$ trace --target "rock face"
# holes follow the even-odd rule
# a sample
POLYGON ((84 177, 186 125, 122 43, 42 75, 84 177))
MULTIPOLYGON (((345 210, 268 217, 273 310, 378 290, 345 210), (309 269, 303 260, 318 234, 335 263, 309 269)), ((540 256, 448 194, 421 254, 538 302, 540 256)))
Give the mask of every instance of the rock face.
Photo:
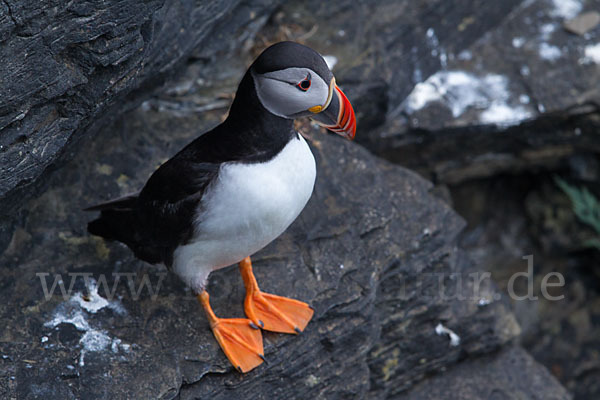
MULTIPOLYGON (((527 145, 543 154, 513 150, 523 138, 515 134, 510 146, 498 146, 504 139, 503 128, 494 126, 478 127, 486 122, 513 123, 547 113, 558 113, 561 122, 596 110, 598 96, 593 84, 598 79, 593 42, 594 28, 583 37, 567 33, 560 24, 577 12, 551 2, 510 0, 491 5, 485 1, 384 2, 357 4, 346 0, 334 6, 315 1, 294 2, 283 6, 284 17, 272 24, 272 29, 297 25, 312 34, 298 37, 325 52, 331 52, 340 58, 338 78, 355 102, 362 130, 369 133, 358 140, 385 157, 453 182, 473 173, 473 159, 484 168, 480 175, 511 167, 514 159, 524 166, 544 165, 546 161, 560 159, 569 149, 556 149, 556 142, 567 138, 584 149, 598 123, 588 119, 537 135, 527 145), (474 90, 488 80, 495 91, 458 99, 449 87, 458 81, 474 90), (440 151, 457 140, 456 151, 440 151), (548 88, 548 79, 563 83, 548 88), (502 99, 493 104, 492 97, 502 99), (584 129, 591 122, 594 128, 584 129)), ((32 2, 7 0, 0 4, 0 55, 4 61, 0 67, 0 202, 0 215, 5 217, 20 207, 22 198, 47 182, 45 173, 73 154, 82 136, 90 136, 122 111, 136 105, 150 87, 154 87, 188 57, 209 61, 219 52, 233 54, 261 27, 276 6, 274 0, 246 3, 233 0, 198 4, 191 1, 159 0, 141 3, 133 1, 69 3, 48 1, 32 2)), ((548 124, 534 127, 541 132, 548 124)))
POLYGON ((465 400, 474 399, 522 399, 539 397, 550 400, 567 399, 570 395, 562 388, 557 386, 556 380, 548 371, 541 367, 522 349, 518 347, 511 347, 501 351, 498 355, 485 357, 463 363, 453 368, 447 373, 435 377, 416 386, 398 399, 407 399, 418 400, 448 398, 465 400), (547 390, 550 386, 553 390, 547 390))
MULTIPOLYGON (((240 398, 251 392, 255 398, 394 398, 431 373, 448 368, 460 360, 498 350, 520 331, 510 310, 488 277, 481 274, 454 244, 464 223, 448 206, 430 193, 431 184, 406 170, 375 158, 357 145, 320 133, 311 134, 311 144, 319 165, 317 186, 309 205, 289 231, 254 257, 256 277, 264 290, 308 301, 317 311, 307 330, 299 336, 264 333, 267 363, 243 377, 232 368, 214 340, 199 304, 173 275, 165 275, 163 270, 134 260, 127 248, 86 235, 85 224, 92 216, 79 210, 86 204, 139 187, 157 165, 203 128, 217 123, 221 112, 180 115, 145 107, 135 111, 91 142, 74 161, 52 176, 50 190, 27 205, 29 219, 15 234, 1 261, 0 317, 6 322, 0 332, 0 350, 3 375, 1 397, 37 398, 59 395, 63 398, 240 398), (55 293, 46 300, 44 294, 55 283, 55 293), (451 340, 444 330, 450 329, 459 337, 451 340)), ((221 316, 241 316, 244 291, 237 269, 231 268, 212 274, 209 289, 215 311, 221 316)), ((550 380, 545 389, 555 392, 557 384, 550 380)))
POLYGON ((389 114, 387 124, 378 134, 391 140, 372 141, 373 148, 389 159, 420 170, 440 182, 456 183, 469 179, 530 170, 556 168, 577 153, 600 153, 600 143, 596 135, 600 122, 600 91, 595 83, 600 79, 599 57, 594 57, 599 29, 595 29, 586 35, 574 35, 565 29, 564 24, 584 11, 598 9, 599 2, 586 3, 585 7, 579 2, 524 2, 479 40, 459 53, 442 68, 423 82, 417 84, 407 98, 389 114))
POLYGON ((141 2, 133 0, 100 2, 28 1, 6 0, 0 3, 0 177, 0 219, 5 221, 22 203, 23 198, 29 196, 47 181, 47 171, 53 169, 74 153, 76 143, 84 136, 90 136, 124 110, 138 104, 147 88, 154 87, 190 56, 209 61, 219 52, 231 53, 242 45, 263 24, 275 5, 271 0, 262 0, 248 4, 235 0, 196 2, 192 1, 153 0, 141 2))
POLYGON ((342 2, 334 9, 308 1, 284 7, 279 24, 303 27, 297 37, 307 37, 306 42, 340 58, 336 78, 357 105, 359 128, 365 133, 357 140, 375 153, 401 165, 414 169, 437 182, 454 183, 504 172, 512 173, 535 168, 555 168, 575 153, 600 151, 598 139, 600 91, 596 83, 600 77, 600 48, 597 44, 600 25, 588 26, 585 35, 573 34, 569 22, 576 17, 598 9, 600 1, 540 1, 506 1, 493 3, 474 1, 429 1, 417 6, 415 2, 379 2, 375 4, 342 2))
MULTIPOLYGON (((315 193, 302 215, 283 236, 253 257, 256 276, 263 290, 308 301, 317 312, 305 332, 298 336, 264 333, 266 363, 247 375, 238 374, 223 355, 194 296, 171 274, 135 260, 124 246, 87 235, 85 225, 94 216, 80 210, 88 205, 139 189, 153 170, 198 134, 219 123, 235 84, 243 72, 243 62, 223 62, 262 26, 274 8, 274 2, 210 2, 173 1, 100 3, 5 2, 0 3, 0 52, 7 61, 0 70, 0 169, 0 250, 0 398, 215 398, 322 398, 418 398, 447 397, 485 399, 495 396, 569 398, 563 388, 518 347, 509 347, 521 330, 508 304, 491 281, 485 265, 475 265, 456 244, 465 222, 432 192, 432 184, 412 172, 375 157, 359 145, 301 127, 308 136, 319 167, 315 193), (139 107, 134 107, 184 59, 192 57, 180 78, 139 107), (4 217, 20 207, 23 213, 8 226, 4 217), (75 157, 51 176, 45 172, 75 157), (223 51, 219 64, 208 62, 223 51), (115 119, 122 110, 129 110, 122 119, 115 119), (76 145, 86 135, 85 147, 76 145), (490 379, 496 383, 475 387, 490 379), (515 393, 506 388, 516 382, 515 393)), ((334 54, 340 59, 334 72, 358 110, 360 142, 391 159, 407 148, 413 157, 429 154, 406 138, 419 134, 423 144, 448 125, 453 108, 438 100, 410 115, 432 112, 430 120, 420 116, 419 129, 412 125, 402 107, 414 84, 469 58, 457 55, 491 43, 487 38, 532 5, 528 2, 440 1, 359 3, 342 1, 331 5, 312 0, 285 4, 261 33, 258 40, 288 39, 290 26, 323 54, 334 54)), ((212 274, 209 289, 216 314, 226 317, 243 316, 243 285, 235 267, 212 274)), ((471 108, 466 113, 476 120, 483 111, 471 108)), ((434 170, 434 163, 422 164, 425 171, 434 170)))

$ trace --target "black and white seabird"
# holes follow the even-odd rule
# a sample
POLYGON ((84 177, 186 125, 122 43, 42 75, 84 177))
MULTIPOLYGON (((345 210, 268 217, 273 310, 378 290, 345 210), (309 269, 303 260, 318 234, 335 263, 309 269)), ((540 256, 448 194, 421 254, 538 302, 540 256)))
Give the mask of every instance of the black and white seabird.
POLYGON ((240 83, 227 119, 214 129, 201 135, 155 171, 139 193, 87 208, 101 211, 100 217, 87 225, 91 234, 125 243, 139 259, 155 264, 162 262, 192 288, 206 311, 213 333, 232 364, 241 372, 247 372, 264 361, 262 338, 259 328, 276 332, 300 333, 312 318, 313 310, 306 303, 261 292, 252 271, 250 257, 284 232, 304 208, 312 193, 316 175, 315 160, 304 138, 293 129, 293 119, 307 116, 344 137, 353 139, 356 129, 356 120, 351 104, 336 84, 334 77, 323 58, 311 48, 292 42, 280 42, 266 49, 249 68, 240 83), (216 317, 211 308, 205 287, 210 272, 236 263, 238 264, 246 288, 245 311, 247 318, 226 319, 216 317))

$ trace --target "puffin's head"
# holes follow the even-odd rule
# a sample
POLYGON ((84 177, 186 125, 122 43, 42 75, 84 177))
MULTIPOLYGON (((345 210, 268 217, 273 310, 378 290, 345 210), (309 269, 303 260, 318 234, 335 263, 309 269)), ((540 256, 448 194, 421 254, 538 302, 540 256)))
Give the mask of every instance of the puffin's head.
POLYGON ((356 128, 356 120, 352 106, 344 94, 336 84, 335 79, 322 56, 308 47, 294 42, 280 42, 269 47, 259 56, 250 68, 259 100, 268 111, 278 116, 290 119, 308 116, 324 127, 336 133, 349 139, 354 139, 356 128))

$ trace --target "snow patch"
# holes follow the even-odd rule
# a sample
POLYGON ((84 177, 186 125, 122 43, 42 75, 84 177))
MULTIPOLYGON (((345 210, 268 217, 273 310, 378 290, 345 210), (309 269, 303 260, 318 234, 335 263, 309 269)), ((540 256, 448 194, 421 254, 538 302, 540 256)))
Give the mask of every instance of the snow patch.
POLYGON ((541 39, 544 40, 548 40, 550 39, 552 34, 556 29, 556 25, 551 23, 546 23, 548 24, 543 24, 540 29, 541 39))
POLYGON ((546 60, 550 61, 554 61, 561 57, 562 53, 560 49, 558 47, 544 42, 540 44, 539 51, 540 57, 546 60))
POLYGON ((421 70, 417 67, 416 66, 413 72, 413 82, 415 82, 417 83, 422 81, 422 74, 421 70))
POLYGON ((509 125, 517 123, 524 119, 531 117, 531 112, 521 105, 511 106, 507 103, 512 97, 508 90, 508 80, 505 76, 494 74, 488 74, 482 77, 478 77, 472 74, 462 71, 439 71, 424 82, 417 84, 413 90, 406 99, 403 106, 405 111, 409 114, 416 112, 432 102, 440 102, 449 108, 454 118, 460 117, 469 107, 482 110, 480 117, 481 122, 503 125, 509 125))
POLYGON ((600 43, 596 43, 598 44, 590 45, 586 46, 584 50, 584 58, 579 61, 582 63, 593 63, 600 64, 600 43))
POLYGON ((462 50, 458 55, 458 59, 460 60, 467 61, 472 59, 472 52, 468 50, 462 50))
POLYGON ((332 55, 326 55, 322 57, 325 61, 329 69, 332 70, 338 62, 338 58, 332 55))
POLYGON ((444 335, 448 335, 450 339, 450 346, 455 347, 459 345, 460 343, 460 337, 453 331, 446 327, 440 323, 438 323, 438 324, 435 328, 435 333, 440 336, 444 335))
POLYGON ((532 101, 531 100, 529 96, 525 94, 521 94, 519 97, 519 102, 523 104, 528 104, 532 101))
POLYGON ((525 38, 521 37, 516 37, 512 39, 512 46, 516 48, 520 48, 524 45, 525 41, 525 38))
POLYGON ((480 121, 485 124, 494 124, 504 126, 508 126, 519 123, 519 122, 529 118, 532 116, 530 111, 521 106, 512 107, 505 103, 501 102, 497 103, 492 103, 489 108, 484 111, 480 114, 480 121))
POLYGON ((553 9, 550 14, 551 16, 556 17, 561 17, 567 19, 573 18, 578 15, 581 11, 583 7, 581 0, 552 0, 553 5, 553 9))
POLYGON ((443 69, 447 68, 447 63, 448 57, 446 52, 441 46, 440 48, 439 40, 437 37, 433 28, 429 28, 426 32, 427 42, 429 46, 432 50, 431 49, 431 54, 434 58, 439 56, 440 64, 443 69))

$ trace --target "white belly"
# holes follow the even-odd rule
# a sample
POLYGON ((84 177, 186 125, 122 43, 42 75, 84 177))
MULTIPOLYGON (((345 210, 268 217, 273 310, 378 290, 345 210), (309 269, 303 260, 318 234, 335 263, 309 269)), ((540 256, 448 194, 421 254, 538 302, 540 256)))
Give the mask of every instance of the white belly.
POLYGON ((195 233, 192 243, 178 248, 174 254, 174 271, 189 285, 196 291, 204 288, 209 272, 236 263, 260 250, 284 232, 300 213, 312 195, 316 174, 315 160, 305 140, 300 135, 299 139, 292 139, 278 155, 268 162, 252 164, 226 163, 221 167, 217 180, 211 187, 204 197, 196 218, 195 233))

